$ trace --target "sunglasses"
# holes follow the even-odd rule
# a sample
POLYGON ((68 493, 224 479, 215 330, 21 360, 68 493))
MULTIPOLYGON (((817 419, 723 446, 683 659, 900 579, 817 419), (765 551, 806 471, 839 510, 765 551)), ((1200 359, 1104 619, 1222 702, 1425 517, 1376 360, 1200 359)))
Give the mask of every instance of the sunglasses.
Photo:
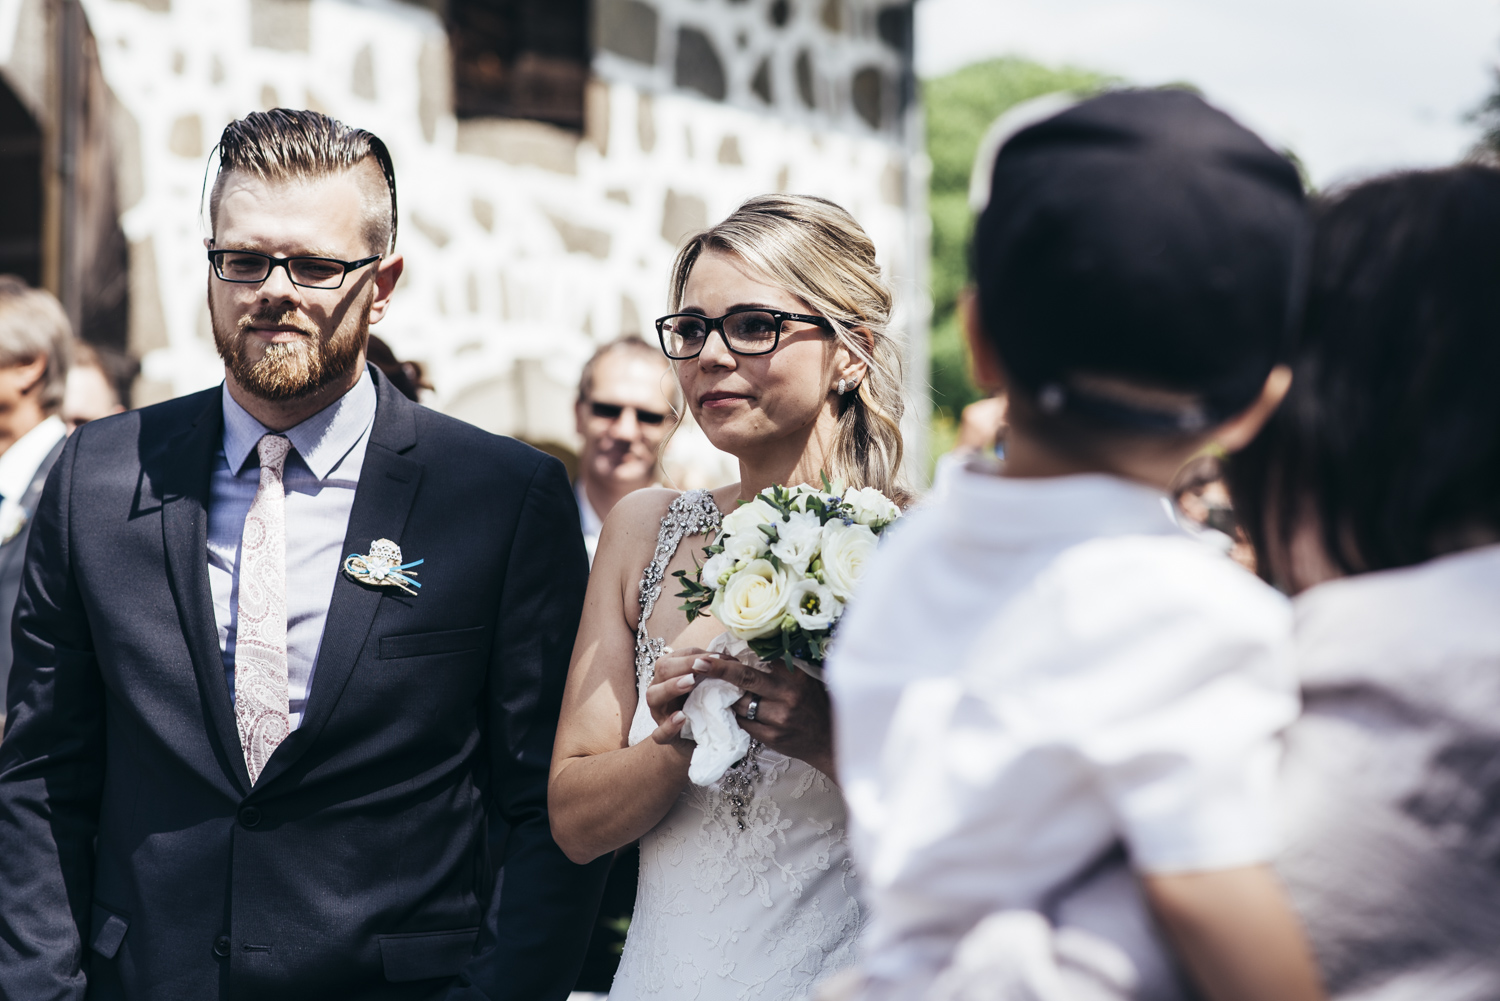
POLYGON ((589 407, 593 416, 611 421, 618 419, 626 409, 633 411, 636 420, 640 423, 648 425, 660 425, 666 421, 668 415, 639 408, 599 402, 590 402, 589 407))

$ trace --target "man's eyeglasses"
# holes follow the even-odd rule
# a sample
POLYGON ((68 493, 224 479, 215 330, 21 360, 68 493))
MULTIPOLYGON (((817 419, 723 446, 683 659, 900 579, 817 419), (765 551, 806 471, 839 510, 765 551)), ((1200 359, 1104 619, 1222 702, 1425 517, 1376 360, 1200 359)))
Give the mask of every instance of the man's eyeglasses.
POLYGON ((625 410, 631 410, 639 423, 650 425, 662 425, 666 420, 668 415, 639 408, 592 401, 589 405, 591 414, 595 417, 611 421, 618 419, 625 410))
POLYGON ((827 318, 759 308, 733 310, 715 319, 694 313, 678 313, 665 316, 656 321, 661 346, 668 357, 674 360, 686 360, 697 357, 705 348, 709 335, 718 330, 730 352, 746 356, 767 355, 778 347, 786 322, 806 323, 832 331, 833 325, 827 318))
POLYGON ((297 257, 281 258, 246 250, 209 250, 208 257, 216 275, 222 280, 234 283, 258 283, 266 281, 275 267, 284 268, 293 284, 303 287, 328 290, 340 288, 349 273, 382 259, 379 254, 353 262, 321 257, 297 257))

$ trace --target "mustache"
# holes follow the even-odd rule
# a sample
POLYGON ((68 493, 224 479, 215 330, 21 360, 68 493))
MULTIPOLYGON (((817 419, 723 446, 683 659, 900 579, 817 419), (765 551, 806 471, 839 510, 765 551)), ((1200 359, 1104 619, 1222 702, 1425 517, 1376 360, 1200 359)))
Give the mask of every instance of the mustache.
POLYGON ((236 325, 238 334, 243 336, 251 326, 278 326, 289 327, 316 339, 320 333, 304 321, 300 321, 294 308, 283 308, 281 309, 261 309, 239 318, 236 325))

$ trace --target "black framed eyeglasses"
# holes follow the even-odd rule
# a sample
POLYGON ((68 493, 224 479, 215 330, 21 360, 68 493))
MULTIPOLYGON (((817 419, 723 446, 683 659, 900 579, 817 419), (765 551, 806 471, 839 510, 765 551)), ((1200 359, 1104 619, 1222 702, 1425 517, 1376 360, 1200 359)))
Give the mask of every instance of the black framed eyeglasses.
POLYGON ((227 282, 252 284, 266 281, 275 267, 285 268, 291 283, 303 287, 326 290, 340 288, 349 273, 380 260, 383 255, 378 254, 356 261, 348 261, 319 257, 277 257, 248 250, 210 250, 207 255, 217 277, 227 282))
POLYGON ((711 333, 718 330, 730 351, 741 356, 767 355, 776 349, 787 322, 807 323, 830 331, 834 328, 828 318, 760 308, 746 308, 731 311, 719 317, 713 318, 694 313, 675 313, 662 317, 656 321, 661 346, 668 357, 674 360, 688 360, 701 354, 711 333))
POLYGON ((626 409, 633 412, 636 420, 640 423, 653 426, 663 424, 666 420, 668 415, 631 406, 606 403, 597 401, 590 401, 589 406, 591 414, 595 417, 611 421, 617 420, 626 409))

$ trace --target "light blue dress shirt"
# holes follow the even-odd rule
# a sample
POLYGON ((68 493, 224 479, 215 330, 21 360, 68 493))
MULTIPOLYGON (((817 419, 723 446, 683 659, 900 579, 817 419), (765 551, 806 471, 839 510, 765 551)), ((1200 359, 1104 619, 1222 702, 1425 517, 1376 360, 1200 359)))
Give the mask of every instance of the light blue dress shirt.
MULTIPOLYGON (((296 730, 303 715, 336 578, 345 554, 342 550, 378 398, 367 370, 353 389, 330 406, 283 433, 293 443, 284 468, 286 546, 288 691, 290 726, 296 730)), ((226 386, 222 394, 224 436, 211 478, 208 524, 207 559, 220 648, 231 694, 234 690, 234 664, 238 601, 239 558, 244 522, 258 489, 260 470, 255 446, 268 430, 233 399, 226 386)))

